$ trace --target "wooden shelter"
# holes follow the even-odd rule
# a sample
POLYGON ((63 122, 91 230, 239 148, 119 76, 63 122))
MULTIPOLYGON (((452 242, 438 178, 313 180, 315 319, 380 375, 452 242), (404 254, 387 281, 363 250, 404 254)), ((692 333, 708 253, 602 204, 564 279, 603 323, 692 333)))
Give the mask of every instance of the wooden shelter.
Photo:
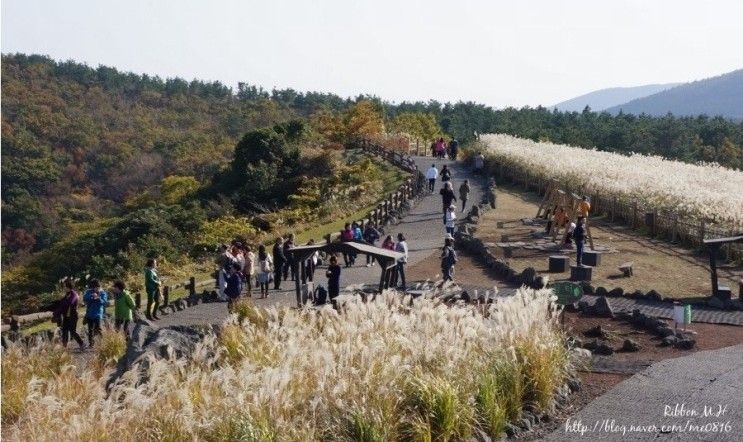
POLYGON ((324 244, 299 246, 286 250, 293 264, 295 275, 300 276, 295 281, 295 287, 297 303, 300 307, 303 303, 301 292, 302 292, 302 285, 306 285, 310 276, 306 272, 305 266, 299 264, 304 262, 308 259, 316 252, 324 252, 333 254, 342 253, 351 253, 371 255, 381 267, 381 273, 379 281, 379 292, 389 286, 390 277, 398 259, 404 256, 402 253, 389 250, 358 242, 332 242, 324 244))
POLYGON ((722 245, 732 243, 743 242, 743 235, 737 235, 735 236, 710 239, 706 239, 702 242, 709 248, 709 255, 711 275, 712 291, 713 296, 721 296, 719 283, 717 275, 717 264, 716 262, 719 251, 722 245))
MULTIPOLYGON (((580 196, 561 188, 556 180, 552 179, 547 186, 547 191, 538 209, 536 216, 538 218, 549 215, 553 217, 555 208, 563 207, 567 216, 569 221, 577 220, 578 206, 582 200, 580 196)), ((585 221, 586 236, 593 251, 594 248, 593 239, 589 225, 588 218, 585 221)), ((552 223, 549 234, 555 240, 559 232, 559 226, 552 223)))

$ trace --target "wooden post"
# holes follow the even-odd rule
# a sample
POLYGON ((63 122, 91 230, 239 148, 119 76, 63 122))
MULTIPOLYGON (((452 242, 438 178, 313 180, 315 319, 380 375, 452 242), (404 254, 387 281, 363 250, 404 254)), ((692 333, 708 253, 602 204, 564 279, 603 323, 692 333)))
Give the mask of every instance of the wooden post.
POLYGON ((705 221, 703 218, 700 222, 699 235, 699 240, 700 246, 704 244, 705 232, 705 221))
POLYGON ((141 309, 142 301, 142 295, 139 291, 135 293, 135 306, 137 310, 140 310, 141 309))
POLYGON ((163 303, 162 307, 166 307, 169 305, 170 287, 171 286, 165 286, 163 290, 163 303))
POLYGON ((636 201, 633 201, 632 205, 633 215, 631 226, 634 228, 637 226, 637 214, 638 206, 636 201))
POLYGON ((293 272, 295 276, 295 292, 296 296, 297 306, 301 308, 302 306, 301 295, 301 291, 300 278, 298 277, 299 273, 299 264, 296 259, 292 259, 292 264, 293 272))
POLYGON ((193 276, 189 278, 189 283, 188 288, 189 296, 190 298, 194 298, 196 294, 196 283, 195 276, 194 278, 193 276))

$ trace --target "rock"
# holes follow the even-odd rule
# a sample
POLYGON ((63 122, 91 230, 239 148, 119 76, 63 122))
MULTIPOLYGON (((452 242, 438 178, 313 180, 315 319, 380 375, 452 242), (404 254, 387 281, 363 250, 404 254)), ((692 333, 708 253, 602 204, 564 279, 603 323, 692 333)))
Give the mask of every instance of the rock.
POLYGON ((661 344, 663 346, 670 346, 674 345, 678 342, 678 338, 676 336, 672 335, 671 336, 667 336, 662 339, 661 344))
POLYGON ((643 292, 639 290, 636 290, 631 293, 632 294, 627 294, 626 296, 632 299, 644 299, 645 296, 643 292))
POLYGON ((586 294, 592 294, 594 293, 594 289, 590 282, 586 281, 583 281, 579 283, 580 285, 583 289, 583 293, 586 294))
POLYGON ((527 267, 522 271, 521 276, 522 284, 526 285, 529 287, 533 287, 537 274, 536 270, 532 267, 527 267))
POLYGON ((583 348, 572 348, 571 351, 573 355, 573 358, 577 360, 587 360, 591 358, 592 353, 590 350, 583 348))
POLYGON ((640 346, 637 342, 631 339, 625 339, 622 347, 622 351, 629 352, 635 352, 639 351, 641 347, 640 346))
POLYGON ((658 292, 654 290, 650 290, 646 295, 646 299, 653 301, 660 302, 664 299, 663 298, 658 292))
POLYGON ((613 348, 608 345, 608 344, 604 342, 600 342, 602 343, 599 343, 595 350, 592 351, 596 354, 609 356, 613 354, 614 352, 613 348))
POLYGON ((472 209, 470 211, 470 215, 473 216, 479 217, 481 214, 481 210, 479 206, 480 205, 473 205, 472 209))
POLYGON ((607 332, 600 326, 602 325, 597 325, 584 332, 585 336, 605 339, 609 338, 607 332))
POLYGON ((693 339, 688 337, 683 339, 677 340, 676 344, 675 344, 678 348, 686 350, 692 349, 695 345, 696 343, 695 339, 693 339))
POLYGON ((597 287, 594 294, 597 296, 601 296, 604 297, 608 295, 608 291, 602 286, 598 286, 600 287, 597 287))
POLYGON ((612 309, 605 297, 601 296, 596 301, 596 302, 592 308, 595 315, 602 317, 606 317, 613 318, 614 314, 612 309))
POLYGON ((537 289, 542 289, 546 287, 548 279, 547 277, 540 275, 535 278, 532 288, 537 289))
POLYGON ((620 287, 616 287, 608 292, 607 295, 607 296, 612 297, 622 297, 624 293, 624 290, 620 287))
POLYGON ((527 432, 532 430, 532 424, 530 420, 524 417, 522 417, 519 422, 519 427, 525 431, 527 431, 527 432))
POLYGON ((584 343, 581 339, 577 337, 570 336, 566 339, 566 343, 567 347, 572 348, 582 348, 584 343))
POLYGON ((533 412, 529 411, 524 411, 522 414, 522 419, 525 419, 529 421, 529 431, 528 429, 529 432, 531 428, 538 423, 538 420, 536 416, 533 412))
POLYGON ((579 301, 577 304, 577 309, 582 312, 587 312, 589 308, 589 305, 587 301, 579 301))
POLYGON ((512 437, 519 433, 520 429, 516 426, 510 423, 510 422, 505 424, 505 431, 508 437, 512 437))
POLYGON ((726 305, 727 309, 732 310, 743 310, 743 301, 739 299, 731 299, 726 302, 726 305))
POLYGON ((469 223, 474 224, 478 224, 479 222, 479 216, 471 215, 467 218, 469 223))
POLYGON ((580 378, 576 377, 572 377, 568 379, 567 384, 571 392, 574 392, 579 391, 582 387, 582 382, 580 378))
POLYGON ((707 305, 710 307, 718 309, 725 309, 726 305, 725 301, 715 296, 711 296, 709 300, 707 301, 707 305))
POLYGON ((669 336, 673 336, 675 334, 673 330, 674 329, 672 329, 666 325, 663 326, 656 329, 656 333, 660 336, 664 338, 669 336))
POLYGON ((633 317, 631 313, 624 311, 618 311, 620 312, 615 312, 615 317, 618 319, 629 322, 632 321, 633 317))
POLYGON ((584 343, 583 348, 594 352, 599 345, 599 341, 595 339, 594 340, 584 343))

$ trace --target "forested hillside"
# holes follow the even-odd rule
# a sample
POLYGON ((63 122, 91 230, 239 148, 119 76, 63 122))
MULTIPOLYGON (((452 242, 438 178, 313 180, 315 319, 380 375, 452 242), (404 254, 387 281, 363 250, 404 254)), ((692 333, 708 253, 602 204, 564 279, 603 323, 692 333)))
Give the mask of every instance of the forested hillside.
POLYGON ((678 118, 549 111, 544 108, 496 109, 476 103, 386 103, 374 97, 342 98, 332 94, 265 89, 241 83, 236 90, 219 83, 152 77, 71 62, 57 62, 41 55, 2 55, 2 178, 3 306, 51 290, 60 277, 70 275, 110 278, 139 273, 146 256, 159 255, 176 270, 211 252, 215 244, 241 235, 254 241, 278 232, 306 228, 309 218, 321 221, 342 218, 367 205, 392 178, 385 165, 344 153, 343 146, 352 136, 403 132, 424 141, 441 135, 471 142, 479 133, 505 133, 521 137, 627 153, 634 151, 688 161, 716 161, 728 167, 742 167, 743 124, 706 116, 678 118))

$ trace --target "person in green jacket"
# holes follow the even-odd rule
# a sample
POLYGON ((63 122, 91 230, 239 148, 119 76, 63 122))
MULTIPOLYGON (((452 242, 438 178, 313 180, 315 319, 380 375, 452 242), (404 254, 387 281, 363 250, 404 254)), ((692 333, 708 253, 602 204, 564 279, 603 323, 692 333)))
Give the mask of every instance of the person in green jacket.
POLYGON ((114 284, 113 292, 114 296, 114 309, 115 327, 117 331, 121 330, 123 328, 124 335, 129 339, 129 326, 133 318, 133 311, 136 309, 135 302, 132 296, 126 288, 125 283, 118 279, 114 284))
POLYGON ((148 298, 147 308, 145 316, 149 319, 160 320, 156 313, 159 306, 160 299, 160 290, 161 282, 158 276, 156 268, 157 266, 157 261, 153 258, 149 258, 144 271, 145 279, 145 289, 147 293, 147 300, 148 298))

